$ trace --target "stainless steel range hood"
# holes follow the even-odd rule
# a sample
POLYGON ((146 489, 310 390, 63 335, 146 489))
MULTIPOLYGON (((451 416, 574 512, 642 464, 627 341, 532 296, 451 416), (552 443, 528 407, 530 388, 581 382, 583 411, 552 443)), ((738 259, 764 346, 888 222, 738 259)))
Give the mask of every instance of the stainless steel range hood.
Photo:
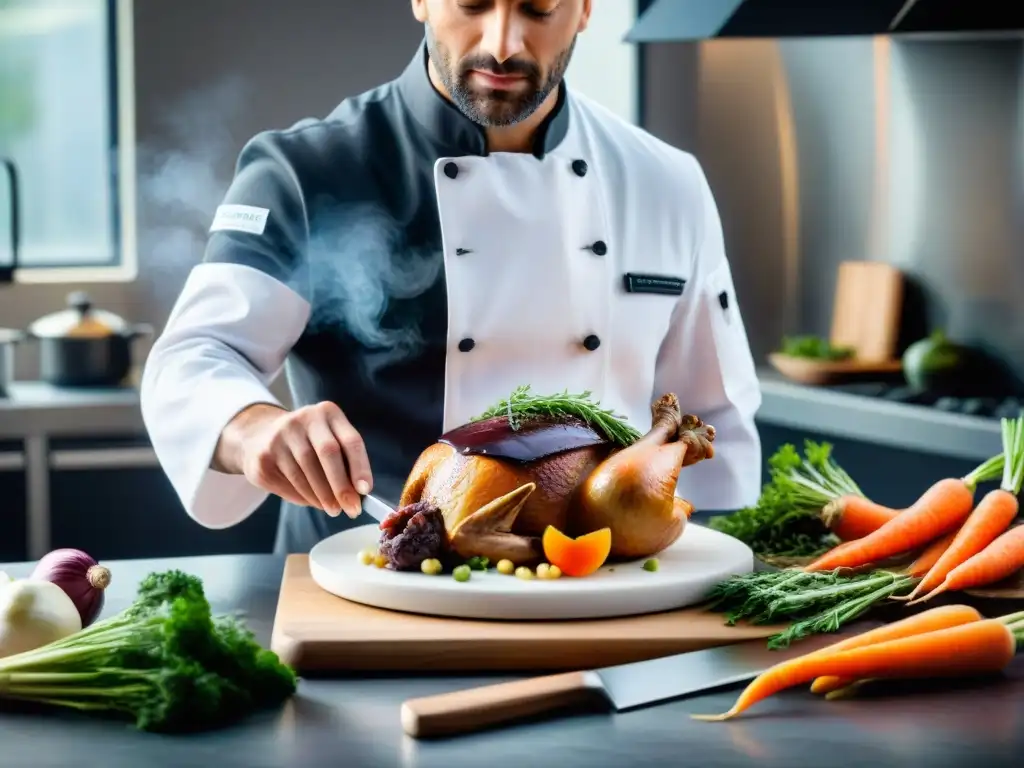
POLYGON ((627 42, 658 42, 691 41, 719 38, 773 38, 951 33, 1019 33, 1024 31, 1024 2, 1014 0, 653 0, 626 37, 627 42))

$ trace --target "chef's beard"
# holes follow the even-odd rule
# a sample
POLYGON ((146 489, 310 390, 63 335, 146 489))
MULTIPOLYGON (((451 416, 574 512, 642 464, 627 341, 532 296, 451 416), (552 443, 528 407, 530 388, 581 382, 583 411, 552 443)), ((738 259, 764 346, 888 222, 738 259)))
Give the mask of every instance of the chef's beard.
POLYGON ((532 115, 561 82, 570 62, 576 41, 575 36, 570 44, 553 62, 547 76, 543 76, 538 66, 530 62, 511 60, 501 63, 492 57, 483 55, 468 57, 454 66, 451 55, 447 48, 434 37, 428 25, 427 30, 428 51, 442 82, 455 105, 468 118, 485 127, 504 127, 517 124, 532 115), (470 71, 475 69, 496 74, 514 74, 523 76, 527 86, 525 90, 505 91, 473 86, 470 71))

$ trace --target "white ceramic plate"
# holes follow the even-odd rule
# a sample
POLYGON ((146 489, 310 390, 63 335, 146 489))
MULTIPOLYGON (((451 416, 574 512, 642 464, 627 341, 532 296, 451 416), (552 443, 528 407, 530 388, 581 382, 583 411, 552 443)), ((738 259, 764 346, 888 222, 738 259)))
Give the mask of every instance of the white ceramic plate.
POLYGON ((684 607, 702 601, 712 586, 728 577, 753 571, 755 557, 746 545, 730 536, 690 523, 676 543, 658 555, 660 570, 653 572, 644 571, 641 561, 608 564, 589 577, 525 581, 492 569, 486 572, 473 571, 469 582, 457 582, 450 574, 430 576, 417 572, 398 572, 360 564, 357 553, 364 548, 375 548, 380 534, 378 525, 367 525, 344 531, 323 540, 310 551, 310 575, 321 588, 344 599, 380 608, 422 614, 473 619, 514 620, 553 620, 599 618, 652 613, 684 607))

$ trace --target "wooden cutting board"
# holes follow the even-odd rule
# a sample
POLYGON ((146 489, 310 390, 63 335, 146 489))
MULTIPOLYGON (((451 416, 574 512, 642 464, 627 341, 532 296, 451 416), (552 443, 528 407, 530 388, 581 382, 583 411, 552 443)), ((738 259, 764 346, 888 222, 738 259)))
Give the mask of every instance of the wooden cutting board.
POLYGON ((299 672, 388 671, 424 672, 547 671, 595 668, 713 647, 750 639, 767 638, 783 626, 725 626, 722 615, 694 608, 630 618, 557 622, 509 622, 445 619, 378 609, 341 599, 321 589, 311 578, 306 555, 292 555, 286 560, 270 648, 299 672))
POLYGON ((830 342, 835 346, 853 348, 856 352, 856 362, 862 365, 888 363, 894 359, 900 326, 904 292, 903 273, 888 263, 873 261, 844 261, 839 267, 835 292, 830 342))

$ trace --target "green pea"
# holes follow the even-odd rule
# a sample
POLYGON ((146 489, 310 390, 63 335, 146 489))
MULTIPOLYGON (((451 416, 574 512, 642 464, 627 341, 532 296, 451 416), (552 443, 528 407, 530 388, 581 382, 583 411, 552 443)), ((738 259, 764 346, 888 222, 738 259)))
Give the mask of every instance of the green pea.
POLYGON ((464 564, 456 567, 453 571, 453 576, 456 581, 465 582, 471 578, 471 568, 467 565, 464 564))
POLYGON ((643 565, 643 569, 650 572, 656 572, 659 568, 659 563, 657 559, 654 558, 646 560, 643 565))

